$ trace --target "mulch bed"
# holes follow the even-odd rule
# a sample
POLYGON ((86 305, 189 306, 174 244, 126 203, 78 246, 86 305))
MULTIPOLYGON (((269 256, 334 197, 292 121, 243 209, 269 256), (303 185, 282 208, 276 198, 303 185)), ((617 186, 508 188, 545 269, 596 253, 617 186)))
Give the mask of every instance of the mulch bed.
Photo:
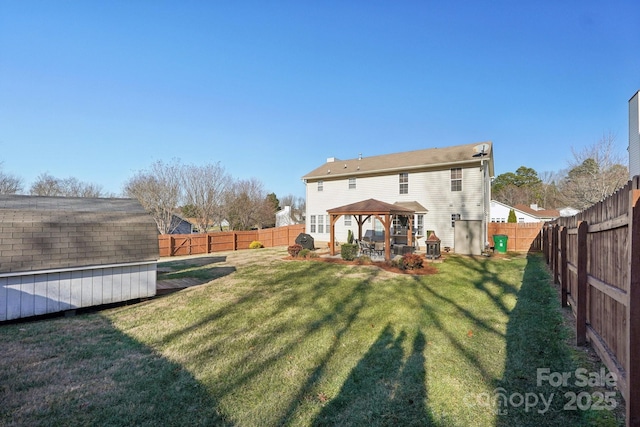
POLYGON ((290 256, 285 258, 286 260, 307 261, 324 262, 345 265, 372 265, 392 273, 398 274, 421 275, 430 275, 435 274, 439 271, 432 265, 425 260, 421 269, 404 270, 400 269, 385 261, 373 261, 369 263, 363 263, 357 260, 351 261, 344 260, 340 258, 319 257, 315 258, 295 258, 290 256))

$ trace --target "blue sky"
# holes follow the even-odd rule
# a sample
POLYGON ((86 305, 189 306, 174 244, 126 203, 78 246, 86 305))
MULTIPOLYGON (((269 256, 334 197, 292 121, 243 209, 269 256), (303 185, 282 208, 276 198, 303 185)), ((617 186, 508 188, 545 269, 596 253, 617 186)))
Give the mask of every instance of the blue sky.
POLYGON ((636 0, 567 0, 515 1, 511 0, 391 1, 133 1, 0 0, 0 159, 2 171, 22 177, 27 188, 41 172, 61 178, 74 177, 120 195, 125 181, 157 160, 179 159, 186 164, 220 163, 234 178, 260 178, 268 192, 305 196, 301 176, 324 163, 328 156, 344 159, 491 140, 494 144, 496 174, 511 172, 523 165, 541 172, 563 170, 572 157, 571 150, 595 144, 604 134, 615 133, 619 153, 626 156, 628 137, 628 100, 640 87, 640 3, 636 0))

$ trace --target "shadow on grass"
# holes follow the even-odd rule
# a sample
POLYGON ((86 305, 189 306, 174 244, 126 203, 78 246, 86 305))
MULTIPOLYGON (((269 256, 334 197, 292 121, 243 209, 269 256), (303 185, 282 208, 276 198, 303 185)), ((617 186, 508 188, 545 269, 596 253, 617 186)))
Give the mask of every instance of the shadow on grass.
POLYGON ((564 393, 577 393, 584 391, 571 386, 575 383, 574 371, 577 368, 567 341, 569 332, 564 323, 556 291, 550 283, 550 278, 540 254, 529 254, 518 296, 517 304, 510 313, 506 334, 506 356, 504 376, 494 383, 496 387, 490 401, 496 410, 496 427, 527 426, 584 426, 583 414, 578 410, 568 410, 564 407, 570 400, 564 393), (548 380, 538 381, 538 369, 545 369, 552 373, 562 373, 571 375, 567 382, 567 386, 553 387, 548 380))
POLYGON ((338 396, 325 406, 313 422, 313 426, 360 425, 382 425, 427 426, 435 425, 426 404, 427 397, 424 353, 426 344, 424 335, 420 330, 414 337, 410 354, 405 358, 403 346, 408 334, 403 330, 397 336, 392 327, 387 325, 370 348, 350 374, 342 387, 338 396))
POLYGON ((137 341, 114 328, 108 320, 96 314, 20 325, 5 326, 0 332, 0 340, 5 342, 0 365, 0 425, 48 426, 53 425, 78 426, 86 425, 145 426, 165 425, 170 426, 220 426, 233 425, 220 415, 216 402, 207 391, 186 369, 168 360, 137 341))

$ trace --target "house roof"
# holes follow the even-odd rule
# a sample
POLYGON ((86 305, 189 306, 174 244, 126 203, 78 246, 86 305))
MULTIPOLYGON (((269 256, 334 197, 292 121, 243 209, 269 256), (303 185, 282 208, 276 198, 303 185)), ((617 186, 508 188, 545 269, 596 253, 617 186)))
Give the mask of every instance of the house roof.
POLYGON ((399 206, 395 204, 391 204, 374 199, 369 199, 362 201, 327 210, 328 214, 335 214, 340 215, 349 214, 353 215, 358 214, 381 214, 404 215, 412 215, 415 211, 408 208, 399 206))
POLYGON ((540 218, 557 218, 560 216, 560 212, 555 209, 543 209, 537 210, 522 204, 518 204, 513 207, 520 211, 535 217, 540 218))
POLYGON ((33 271, 158 260, 158 232, 154 221, 137 200, 129 199, 77 198, 30 196, 0 195, 0 273, 33 271))
POLYGON ((329 159, 326 163, 303 176, 303 180, 315 180, 349 176, 366 175, 389 172, 418 170, 431 168, 478 163, 482 160, 489 160, 490 174, 493 175, 492 142, 484 142, 440 148, 433 148, 382 155, 345 160, 329 159), (479 146, 485 146, 484 155, 477 150, 479 146))
POLYGON ((428 212, 428 209, 416 201, 410 201, 408 202, 395 202, 394 205, 395 205, 412 210, 416 212, 428 212))

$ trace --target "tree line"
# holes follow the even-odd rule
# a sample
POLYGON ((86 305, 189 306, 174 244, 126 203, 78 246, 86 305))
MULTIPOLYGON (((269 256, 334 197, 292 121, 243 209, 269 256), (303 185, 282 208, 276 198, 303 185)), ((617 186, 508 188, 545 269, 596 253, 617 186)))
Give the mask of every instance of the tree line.
POLYGON ((536 204, 547 209, 557 209, 568 207, 583 210, 594 204, 599 202, 614 193, 628 182, 629 178, 627 163, 615 150, 615 135, 607 134, 592 145, 579 150, 572 149, 573 158, 568 162, 568 168, 558 172, 547 172, 540 174, 532 168, 521 166, 514 172, 503 173, 495 178, 492 183, 492 198, 507 205, 514 206, 518 204, 530 205, 536 204))
MULTIPOLYGON (((275 226, 275 213, 285 206, 291 206, 293 217, 303 218, 306 203, 303 198, 290 195, 283 196, 280 201, 274 193, 267 193, 262 182, 255 178, 245 179, 234 178, 218 163, 201 165, 183 164, 177 159, 170 162, 157 161, 148 168, 137 172, 125 182, 123 192, 124 197, 137 199, 153 218, 161 234, 171 233, 180 223, 182 218, 188 218, 199 232, 207 232, 226 228, 230 230, 244 230, 275 226)), ((45 173, 38 176, 26 194, 42 196, 81 197, 117 197, 113 194, 105 192, 100 186, 82 182, 75 178, 57 178, 45 173)), ((5 173, 0 170, 0 194, 22 194, 24 187, 22 179, 14 175, 5 173)))

